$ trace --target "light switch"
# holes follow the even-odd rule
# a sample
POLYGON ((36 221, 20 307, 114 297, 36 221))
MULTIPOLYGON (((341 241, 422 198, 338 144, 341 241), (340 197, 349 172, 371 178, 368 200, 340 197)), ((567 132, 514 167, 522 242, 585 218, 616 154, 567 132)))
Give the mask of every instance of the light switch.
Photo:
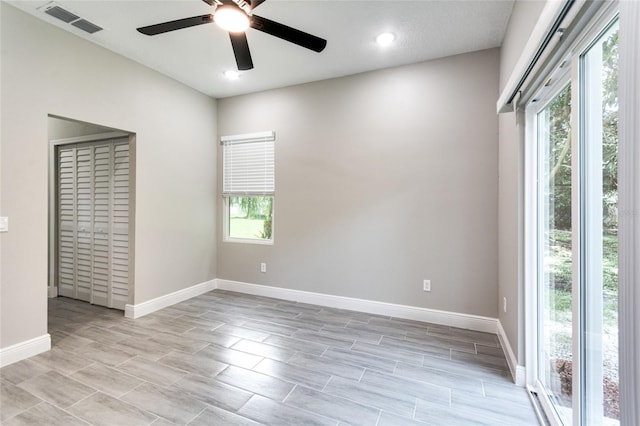
POLYGON ((0 232, 8 232, 8 217, 0 217, 0 232))

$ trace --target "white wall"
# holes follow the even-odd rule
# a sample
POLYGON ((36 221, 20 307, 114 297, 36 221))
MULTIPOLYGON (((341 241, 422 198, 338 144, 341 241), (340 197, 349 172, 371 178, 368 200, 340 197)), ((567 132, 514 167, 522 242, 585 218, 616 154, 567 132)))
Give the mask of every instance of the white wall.
POLYGON ((136 133, 136 195, 135 304, 215 278, 216 277, 215 195, 216 189, 216 101, 142 66, 29 16, 4 3, 0 3, 2 60, 1 83, 2 90, 1 109, 0 215, 10 217, 10 231, 0 235, 1 258, 0 309, 0 349, 47 333, 47 199, 48 155, 47 116, 51 114, 136 133))
MULTIPOLYGON (((522 167, 522 152, 515 113, 506 113, 499 116, 499 216, 499 299, 500 303, 499 318, 520 365, 524 364, 524 323, 523 290, 521 280, 522 256, 519 233, 521 229, 520 212, 522 197, 522 192, 519 186, 519 177, 522 167), (502 299, 507 297, 507 313, 502 310, 502 299)), ((515 4, 500 52, 500 89, 504 87, 545 5, 545 1, 517 0, 515 4)))
POLYGON ((497 48, 423 63, 220 100, 218 106, 219 135, 231 135, 267 130, 276 130, 276 191, 273 247, 225 242, 218 236, 218 278, 492 317, 497 317, 497 210, 498 124, 494 106, 498 91, 499 60, 497 48), (422 279, 432 279, 432 292, 422 292, 422 279), (259 262, 267 262, 268 273, 259 273, 259 262))

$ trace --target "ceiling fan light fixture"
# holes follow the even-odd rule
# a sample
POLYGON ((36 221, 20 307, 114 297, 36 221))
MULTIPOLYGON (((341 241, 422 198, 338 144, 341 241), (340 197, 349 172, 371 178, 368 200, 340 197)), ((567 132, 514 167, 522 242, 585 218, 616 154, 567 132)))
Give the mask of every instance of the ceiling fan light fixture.
POLYGON ((228 70, 224 72, 224 76, 228 79, 231 80, 235 80, 239 79, 240 75, 241 74, 237 71, 233 70, 228 70))
POLYGON ((235 5, 228 4, 226 5, 218 6, 215 11, 214 18, 215 23, 223 29, 230 32, 244 32, 249 28, 250 22, 249 17, 245 12, 235 5))
POLYGON ((395 38, 394 34, 390 33, 386 32, 388 33, 383 33, 379 34, 376 38, 376 42, 381 46, 385 47, 391 45, 395 39, 395 38))

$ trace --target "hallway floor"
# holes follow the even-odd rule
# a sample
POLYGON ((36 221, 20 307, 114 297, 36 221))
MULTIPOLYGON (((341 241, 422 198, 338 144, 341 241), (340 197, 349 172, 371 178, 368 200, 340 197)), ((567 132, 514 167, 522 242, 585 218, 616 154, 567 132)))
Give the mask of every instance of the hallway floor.
POLYGON ((410 425, 536 425, 537 420, 525 389, 513 385, 497 335, 424 323, 216 290, 135 320, 123 318, 124 313, 61 297, 49 300, 49 332, 53 340, 51 351, 0 369, 0 422, 4 425, 128 425, 335 425, 399 426, 410 425))

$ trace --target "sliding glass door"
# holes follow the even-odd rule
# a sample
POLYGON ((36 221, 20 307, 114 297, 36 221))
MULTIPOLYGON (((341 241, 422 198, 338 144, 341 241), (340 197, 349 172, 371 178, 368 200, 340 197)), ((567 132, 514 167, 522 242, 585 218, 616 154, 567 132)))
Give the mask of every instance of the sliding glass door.
POLYGON ((571 182, 572 178, 571 159, 571 86, 567 83, 561 89, 537 115, 538 129, 538 175, 539 219, 537 240, 538 244, 538 302, 539 306, 538 323, 538 353, 539 365, 538 378, 557 415, 566 424, 572 424, 572 351, 573 347, 572 286, 572 226, 571 182))
POLYGON ((536 165, 533 175, 535 193, 534 236, 529 244, 535 245, 534 275, 535 299, 535 383, 544 409, 552 424, 575 425, 619 425, 618 334, 618 255, 617 217, 618 195, 617 183, 618 169, 618 24, 615 20, 606 22, 574 51, 557 69, 529 107, 529 124, 535 128, 531 142, 535 145, 529 160, 536 165))
POLYGON ((581 135, 580 210, 581 269, 580 273, 582 290, 581 315, 582 349, 584 358, 581 375, 584 379, 581 391, 584 419, 583 424, 615 424, 619 419, 618 341, 618 250, 617 219, 618 196, 617 180, 618 174, 618 24, 611 24, 596 40, 579 59, 581 101, 580 105, 581 135))

